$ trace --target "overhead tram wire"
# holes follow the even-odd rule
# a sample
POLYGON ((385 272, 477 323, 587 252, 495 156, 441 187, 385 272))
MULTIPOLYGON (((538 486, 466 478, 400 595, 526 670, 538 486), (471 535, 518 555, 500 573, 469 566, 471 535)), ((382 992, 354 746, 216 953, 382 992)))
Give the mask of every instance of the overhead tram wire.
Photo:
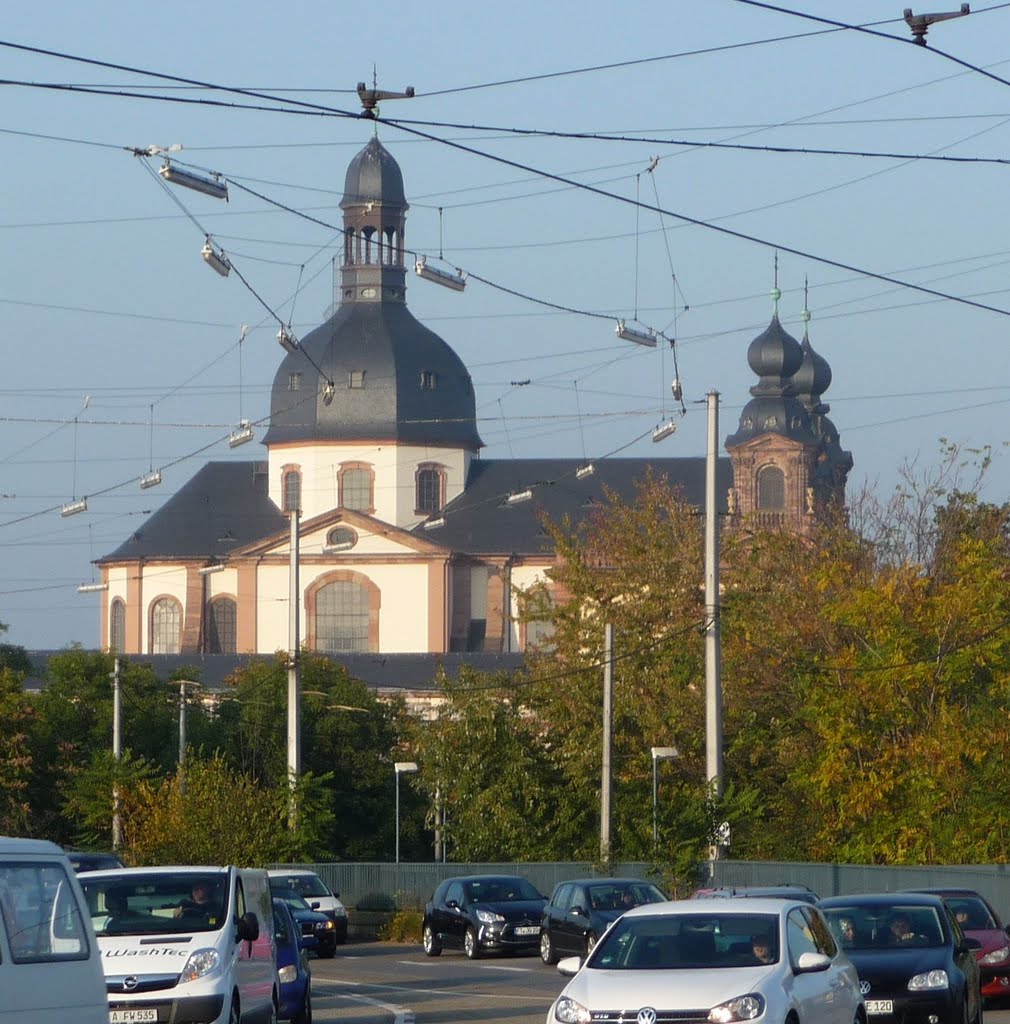
MULTIPOLYGON (((855 25, 779 6, 760 0, 735 0, 735 2, 748 6, 804 19, 831 26, 837 29, 852 31, 891 41, 914 46, 931 51, 936 54, 982 76, 1004 85, 1010 86, 1010 81, 983 68, 943 50, 938 49, 931 44, 923 46, 910 37, 890 35, 868 26, 855 25)), ((1009 7, 1009 3, 1002 3, 972 13, 973 15, 1009 7)))
MULTIPOLYGON (((903 287, 949 301, 1010 317, 1010 310, 993 306, 929 288, 781 243, 722 226, 711 222, 642 202, 644 208, 676 219, 684 223, 748 242, 863 276, 903 287)), ((638 201, 597 187, 580 183, 558 174, 456 142, 450 141, 401 123, 397 120, 379 117, 377 122, 442 144, 451 148, 523 171, 540 174, 544 177, 589 193, 634 206, 638 201)))

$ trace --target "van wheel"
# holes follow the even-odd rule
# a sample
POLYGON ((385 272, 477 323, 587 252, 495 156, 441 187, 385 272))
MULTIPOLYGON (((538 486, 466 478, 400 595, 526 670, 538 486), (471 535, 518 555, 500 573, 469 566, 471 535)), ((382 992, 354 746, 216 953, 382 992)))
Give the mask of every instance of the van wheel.
POLYGON ((233 998, 229 1015, 229 1024, 241 1024, 241 1016, 239 1002, 237 996, 234 996, 233 998))

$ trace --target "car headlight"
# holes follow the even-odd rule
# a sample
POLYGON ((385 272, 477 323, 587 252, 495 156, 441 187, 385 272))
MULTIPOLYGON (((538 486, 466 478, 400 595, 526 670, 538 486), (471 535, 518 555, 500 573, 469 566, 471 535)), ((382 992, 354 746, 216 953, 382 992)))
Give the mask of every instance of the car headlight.
POLYGON ((1010 955, 1010 947, 1003 946, 988 953, 979 960, 979 963, 983 965, 990 965, 1000 963, 1006 960, 1010 955))
POLYGON ((942 969, 937 969, 915 975, 908 981, 908 991, 917 991, 947 989, 949 985, 949 979, 946 971, 942 969))
POLYGON ((333 909, 331 912, 335 917, 347 918, 347 912, 345 906, 341 906, 333 909))
POLYGON ((765 1009, 765 999, 757 993, 752 993, 737 997, 714 1007, 709 1011, 708 1020, 720 1024, 727 1024, 733 1022, 752 1020, 757 1018, 763 1014, 765 1009))
POLYGON ((476 909, 476 915, 479 921, 486 924, 500 923, 505 921, 504 916, 481 908, 476 909))
POLYGON ((295 965, 288 965, 278 969, 278 980, 283 984, 291 983, 297 979, 297 969, 295 965))
POLYGON ((315 926, 316 930, 332 930, 335 926, 332 920, 326 919, 325 921, 317 922, 315 926))
POLYGON ((555 1019, 562 1024, 588 1024, 592 1018, 590 1012, 586 1007, 569 997, 562 995, 557 1000, 554 1013, 555 1019))
POLYGON ((220 961, 219 953, 213 949, 201 949, 193 952, 189 957, 179 977, 180 982, 188 982, 203 978, 218 968, 220 961))

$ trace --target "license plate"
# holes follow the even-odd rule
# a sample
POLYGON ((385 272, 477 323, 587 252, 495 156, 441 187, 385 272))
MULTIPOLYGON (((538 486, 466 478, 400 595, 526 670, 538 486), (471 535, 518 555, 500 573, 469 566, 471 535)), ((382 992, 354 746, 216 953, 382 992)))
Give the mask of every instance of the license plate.
POLYGON ((893 1014, 893 1000, 865 1000, 865 1007, 867 1014, 893 1014))
POLYGON ((110 1024, 150 1024, 158 1022, 158 1012, 156 1008, 139 1008, 131 1009, 110 1010, 110 1024))
POLYGON ((539 926, 520 926, 515 928, 515 934, 518 936, 527 936, 539 934, 539 926))

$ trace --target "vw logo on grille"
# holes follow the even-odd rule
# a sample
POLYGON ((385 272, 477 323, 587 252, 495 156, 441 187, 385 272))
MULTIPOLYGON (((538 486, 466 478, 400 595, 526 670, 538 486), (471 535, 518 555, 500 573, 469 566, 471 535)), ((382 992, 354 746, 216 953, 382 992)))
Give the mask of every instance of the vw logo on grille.
POLYGON ((864 980, 860 982, 860 991, 861 995, 866 995, 870 993, 871 987, 870 983, 864 980))
POLYGON ((657 1013, 655 1009, 650 1007, 646 1007, 639 1010, 637 1017, 637 1024, 656 1024, 657 1017, 657 1013))
POLYGON ((129 976, 124 979, 123 984, 124 990, 129 991, 136 989, 139 983, 139 979, 135 976, 129 976))

